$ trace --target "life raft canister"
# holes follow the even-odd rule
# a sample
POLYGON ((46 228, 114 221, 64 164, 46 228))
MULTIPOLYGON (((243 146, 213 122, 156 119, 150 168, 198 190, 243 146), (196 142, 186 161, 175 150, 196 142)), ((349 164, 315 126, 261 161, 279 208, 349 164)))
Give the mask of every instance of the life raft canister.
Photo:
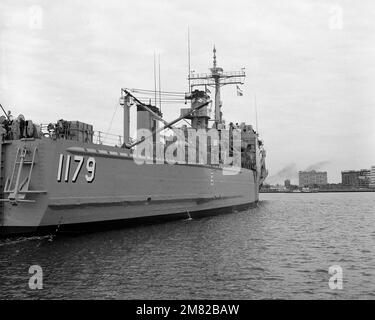
POLYGON ((25 136, 28 138, 33 138, 34 136, 35 130, 34 125, 32 121, 33 120, 27 120, 25 124, 25 136))
POLYGON ((19 122, 17 120, 13 120, 10 126, 11 132, 11 139, 17 140, 20 139, 21 134, 20 129, 19 122))

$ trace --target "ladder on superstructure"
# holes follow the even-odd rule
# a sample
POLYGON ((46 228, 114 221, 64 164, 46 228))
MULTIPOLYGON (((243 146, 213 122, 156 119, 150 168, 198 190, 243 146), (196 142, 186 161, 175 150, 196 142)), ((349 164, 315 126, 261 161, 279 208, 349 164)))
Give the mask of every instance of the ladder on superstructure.
POLYGON ((31 177, 35 163, 36 154, 38 149, 36 147, 31 151, 24 147, 18 147, 16 153, 15 159, 12 170, 11 177, 6 179, 3 194, 9 194, 8 198, 3 197, 0 202, 8 201, 13 204, 17 204, 19 202, 35 202, 35 200, 29 200, 25 199, 27 194, 47 193, 43 190, 29 190, 30 185, 31 177), (23 174, 23 170, 24 166, 29 166, 28 170, 26 170, 26 175, 23 174), (27 154, 31 154, 31 158, 27 158, 27 154))
MULTIPOLYGON (((2 141, 0 141, 0 199, 3 199, 4 197, 4 168, 4 154, 5 156, 4 147, 4 142, 2 141)), ((4 204, 2 200, 0 203, 0 226, 2 226, 4 221, 4 204)))

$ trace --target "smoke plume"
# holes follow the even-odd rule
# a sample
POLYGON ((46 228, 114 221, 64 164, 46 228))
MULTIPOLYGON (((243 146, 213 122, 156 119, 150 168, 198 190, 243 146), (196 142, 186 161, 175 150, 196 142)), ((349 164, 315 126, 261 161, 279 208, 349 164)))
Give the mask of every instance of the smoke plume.
POLYGON ((299 178, 298 177, 298 171, 295 163, 291 163, 286 166, 275 174, 270 176, 266 179, 266 182, 270 184, 280 183, 287 179, 299 178))
POLYGON ((329 164, 329 161, 320 161, 322 162, 318 162, 307 167, 304 171, 309 171, 316 170, 316 171, 329 164))

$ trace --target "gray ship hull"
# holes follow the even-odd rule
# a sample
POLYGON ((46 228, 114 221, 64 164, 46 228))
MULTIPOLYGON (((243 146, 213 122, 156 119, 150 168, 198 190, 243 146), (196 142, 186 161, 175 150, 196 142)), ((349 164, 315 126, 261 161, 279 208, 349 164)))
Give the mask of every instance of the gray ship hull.
POLYGON ((124 149, 96 144, 87 144, 69 140, 44 138, 34 139, 15 140, 1 144, 1 181, 2 199, 0 211, 0 235, 31 234, 49 232, 72 232, 96 230, 100 228, 120 227, 147 222, 156 222, 174 219, 203 216, 246 209, 257 204, 258 199, 259 181, 257 171, 243 168, 236 174, 230 174, 218 166, 179 164, 175 165, 163 164, 137 164, 124 149), (21 150, 28 150, 21 162, 21 150))

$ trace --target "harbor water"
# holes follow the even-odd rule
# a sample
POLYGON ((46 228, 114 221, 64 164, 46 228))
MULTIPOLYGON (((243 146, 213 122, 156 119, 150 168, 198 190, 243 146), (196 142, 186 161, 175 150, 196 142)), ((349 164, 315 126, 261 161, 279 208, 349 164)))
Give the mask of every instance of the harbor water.
POLYGON ((0 299, 234 299, 375 299, 375 192, 363 193, 262 194, 257 208, 247 211, 198 219, 189 219, 117 230, 71 236, 65 235, 8 239, 0 239, 0 299), (33 291, 29 287, 29 267, 38 264, 43 271, 43 289, 33 291), (341 266, 343 283, 342 289, 331 289, 329 283, 331 266, 341 266))

